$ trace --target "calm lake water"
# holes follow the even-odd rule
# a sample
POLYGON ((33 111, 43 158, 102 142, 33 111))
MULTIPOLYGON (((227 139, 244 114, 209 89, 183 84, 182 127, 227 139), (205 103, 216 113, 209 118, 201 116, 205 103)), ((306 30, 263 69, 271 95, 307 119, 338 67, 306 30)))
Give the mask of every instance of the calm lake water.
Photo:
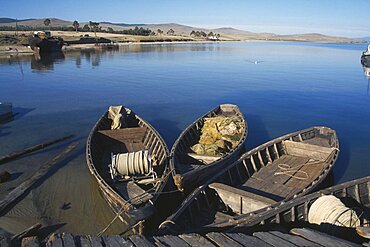
MULTIPOLYGON (((336 130, 340 140, 340 156, 334 168, 334 178, 336 183, 370 175, 370 105, 369 82, 360 63, 361 52, 366 49, 366 45, 293 43, 212 43, 201 44, 132 45, 121 47, 119 51, 97 51, 69 52, 58 56, 42 58, 35 56, 0 58, 0 101, 12 102, 17 115, 13 121, 0 125, 0 156, 8 153, 68 134, 75 134, 80 144, 67 161, 60 163, 49 173, 47 178, 21 200, 0 219, 0 227, 11 232, 17 232, 38 222, 48 226, 46 232, 56 230, 84 234, 96 234, 115 217, 98 192, 96 183, 87 169, 84 150, 86 138, 93 125, 109 105, 123 105, 131 108, 151 123, 161 134, 170 148, 181 131, 195 119, 220 103, 238 104, 249 124, 248 149, 285 134, 315 125, 326 125, 336 130)), ((0 186, 0 195, 4 196, 10 190, 33 174, 40 166, 62 150, 67 144, 62 143, 38 153, 1 166, 0 171, 7 170, 13 174, 12 180, 0 186)), ((124 227, 121 222, 116 222, 106 233, 120 233, 124 227)))

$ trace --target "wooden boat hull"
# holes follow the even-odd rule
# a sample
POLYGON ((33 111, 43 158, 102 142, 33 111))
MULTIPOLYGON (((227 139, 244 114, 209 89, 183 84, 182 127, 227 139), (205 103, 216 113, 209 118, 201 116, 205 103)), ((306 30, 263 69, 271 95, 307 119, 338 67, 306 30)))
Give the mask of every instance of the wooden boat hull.
MULTIPOLYGON (((152 217, 156 212, 156 203, 160 194, 164 190, 169 176, 168 158, 169 152, 165 143, 158 133, 150 124, 134 113, 134 118, 135 126, 131 127, 145 128, 145 133, 142 137, 142 145, 147 149, 151 150, 152 156, 156 161, 155 171, 157 171, 159 182, 154 185, 148 192, 141 188, 131 181, 123 182, 113 182, 110 176, 108 166, 110 157, 110 153, 118 147, 122 146, 121 142, 116 145, 118 140, 112 140, 112 138, 102 135, 107 130, 109 134, 110 125, 112 121, 107 118, 107 111, 97 122, 91 131, 87 140, 86 151, 86 157, 88 168, 97 181, 102 195, 114 212, 129 228, 133 228, 134 232, 141 234, 143 230, 146 221, 152 217), (138 195, 131 197, 127 196, 131 193, 128 184, 137 191, 138 195), (115 146, 109 146, 110 145, 114 142, 115 146), (150 196, 149 200, 146 196, 150 196)), ((125 143, 127 150, 129 145, 133 146, 139 143, 129 144, 125 143)))
POLYGON ((333 195, 336 197, 341 199, 351 205, 350 208, 356 210, 359 214, 361 225, 369 227, 370 223, 370 176, 358 179, 357 179, 337 185, 309 194, 291 200, 287 202, 276 204, 267 209, 262 209, 251 214, 247 217, 241 216, 226 222, 220 223, 217 228, 219 229, 223 229, 229 232, 248 232, 255 231, 256 228, 267 228, 270 226, 278 224, 286 226, 304 225, 341 237, 346 237, 348 241, 360 237, 350 228, 348 228, 326 224, 319 225, 313 224, 309 224, 309 211, 313 203, 318 199, 325 195, 333 195))
POLYGON ((245 142, 248 132, 248 126, 240 110, 236 105, 228 104, 223 104, 210 111, 195 121, 183 131, 175 142, 170 153, 170 165, 174 182, 178 190, 188 193, 196 187, 201 185, 206 181, 217 173, 224 166, 233 162, 239 158, 241 154, 245 152, 245 142), (200 165, 191 170, 186 170, 191 166, 182 164, 179 162, 181 154, 189 152, 191 146, 197 143, 200 137, 201 131, 205 118, 218 116, 224 114, 230 114, 233 116, 237 116, 243 124, 244 131, 237 146, 230 152, 223 156, 219 159, 206 165, 200 165))
POLYGON ((282 201, 308 193, 317 187, 326 177, 337 159, 339 151, 339 143, 335 131, 325 127, 313 127, 304 130, 288 134, 261 145, 247 152, 237 161, 223 169, 203 185, 194 190, 183 202, 176 212, 160 225, 160 231, 173 233, 195 231, 208 231, 208 229, 217 230, 219 223, 231 220, 238 215, 248 218, 250 213, 282 201), (288 152, 288 146, 293 144, 311 148, 313 143, 321 143, 330 147, 331 152, 325 160, 316 164, 307 162, 313 157, 299 157, 297 152, 293 155, 288 152), (286 167, 281 165, 283 161, 298 170, 291 174, 281 174, 278 169, 286 167), (297 174, 305 169, 308 176, 307 180, 299 180, 297 174), (307 159, 306 163, 293 165, 296 159, 307 159), (269 171, 270 177, 266 175, 269 171))
POLYGON ((361 64, 366 67, 370 67, 370 55, 362 55, 361 58, 361 64))

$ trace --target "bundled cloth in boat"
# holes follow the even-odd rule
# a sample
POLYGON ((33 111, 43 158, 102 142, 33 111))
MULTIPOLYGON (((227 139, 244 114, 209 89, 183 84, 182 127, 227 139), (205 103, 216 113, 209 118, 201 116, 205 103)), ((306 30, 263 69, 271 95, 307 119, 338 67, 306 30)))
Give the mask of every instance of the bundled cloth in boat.
POLYGON ((204 124, 201 130, 201 135, 198 143, 190 148, 197 154, 219 156, 221 156, 229 152, 237 146, 239 142, 242 137, 244 129, 242 120, 237 117, 216 116, 218 117, 206 118, 204 124))
POLYGON ((110 106, 108 110, 108 118, 112 120, 111 129, 119 129, 122 127, 120 126, 125 126, 125 119, 122 113, 122 109, 124 110, 126 109, 122 107, 124 106, 110 106))

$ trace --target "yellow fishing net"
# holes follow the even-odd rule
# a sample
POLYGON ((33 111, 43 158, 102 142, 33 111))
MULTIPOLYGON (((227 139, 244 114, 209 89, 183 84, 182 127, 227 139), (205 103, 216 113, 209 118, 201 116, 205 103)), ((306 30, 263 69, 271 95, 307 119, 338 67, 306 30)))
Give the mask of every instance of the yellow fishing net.
POLYGON ((216 156, 223 155, 229 152, 238 145, 239 142, 242 137, 244 130, 244 126, 242 120, 238 117, 234 117, 216 116, 218 117, 207 118, 204 120, 204 124, 201 130, 201 134, 199 142, 190 148, 197 154, 209 155, 216 156))

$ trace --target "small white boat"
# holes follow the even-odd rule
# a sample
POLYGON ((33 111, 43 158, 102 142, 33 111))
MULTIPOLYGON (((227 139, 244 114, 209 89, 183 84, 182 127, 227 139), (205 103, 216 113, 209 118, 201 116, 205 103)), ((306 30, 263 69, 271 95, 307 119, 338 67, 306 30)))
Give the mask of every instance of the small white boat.
POLYGON ((12 103, 0 102, 0 121, 6 120, 12 117, 13 113, 12 112, 12 103))

